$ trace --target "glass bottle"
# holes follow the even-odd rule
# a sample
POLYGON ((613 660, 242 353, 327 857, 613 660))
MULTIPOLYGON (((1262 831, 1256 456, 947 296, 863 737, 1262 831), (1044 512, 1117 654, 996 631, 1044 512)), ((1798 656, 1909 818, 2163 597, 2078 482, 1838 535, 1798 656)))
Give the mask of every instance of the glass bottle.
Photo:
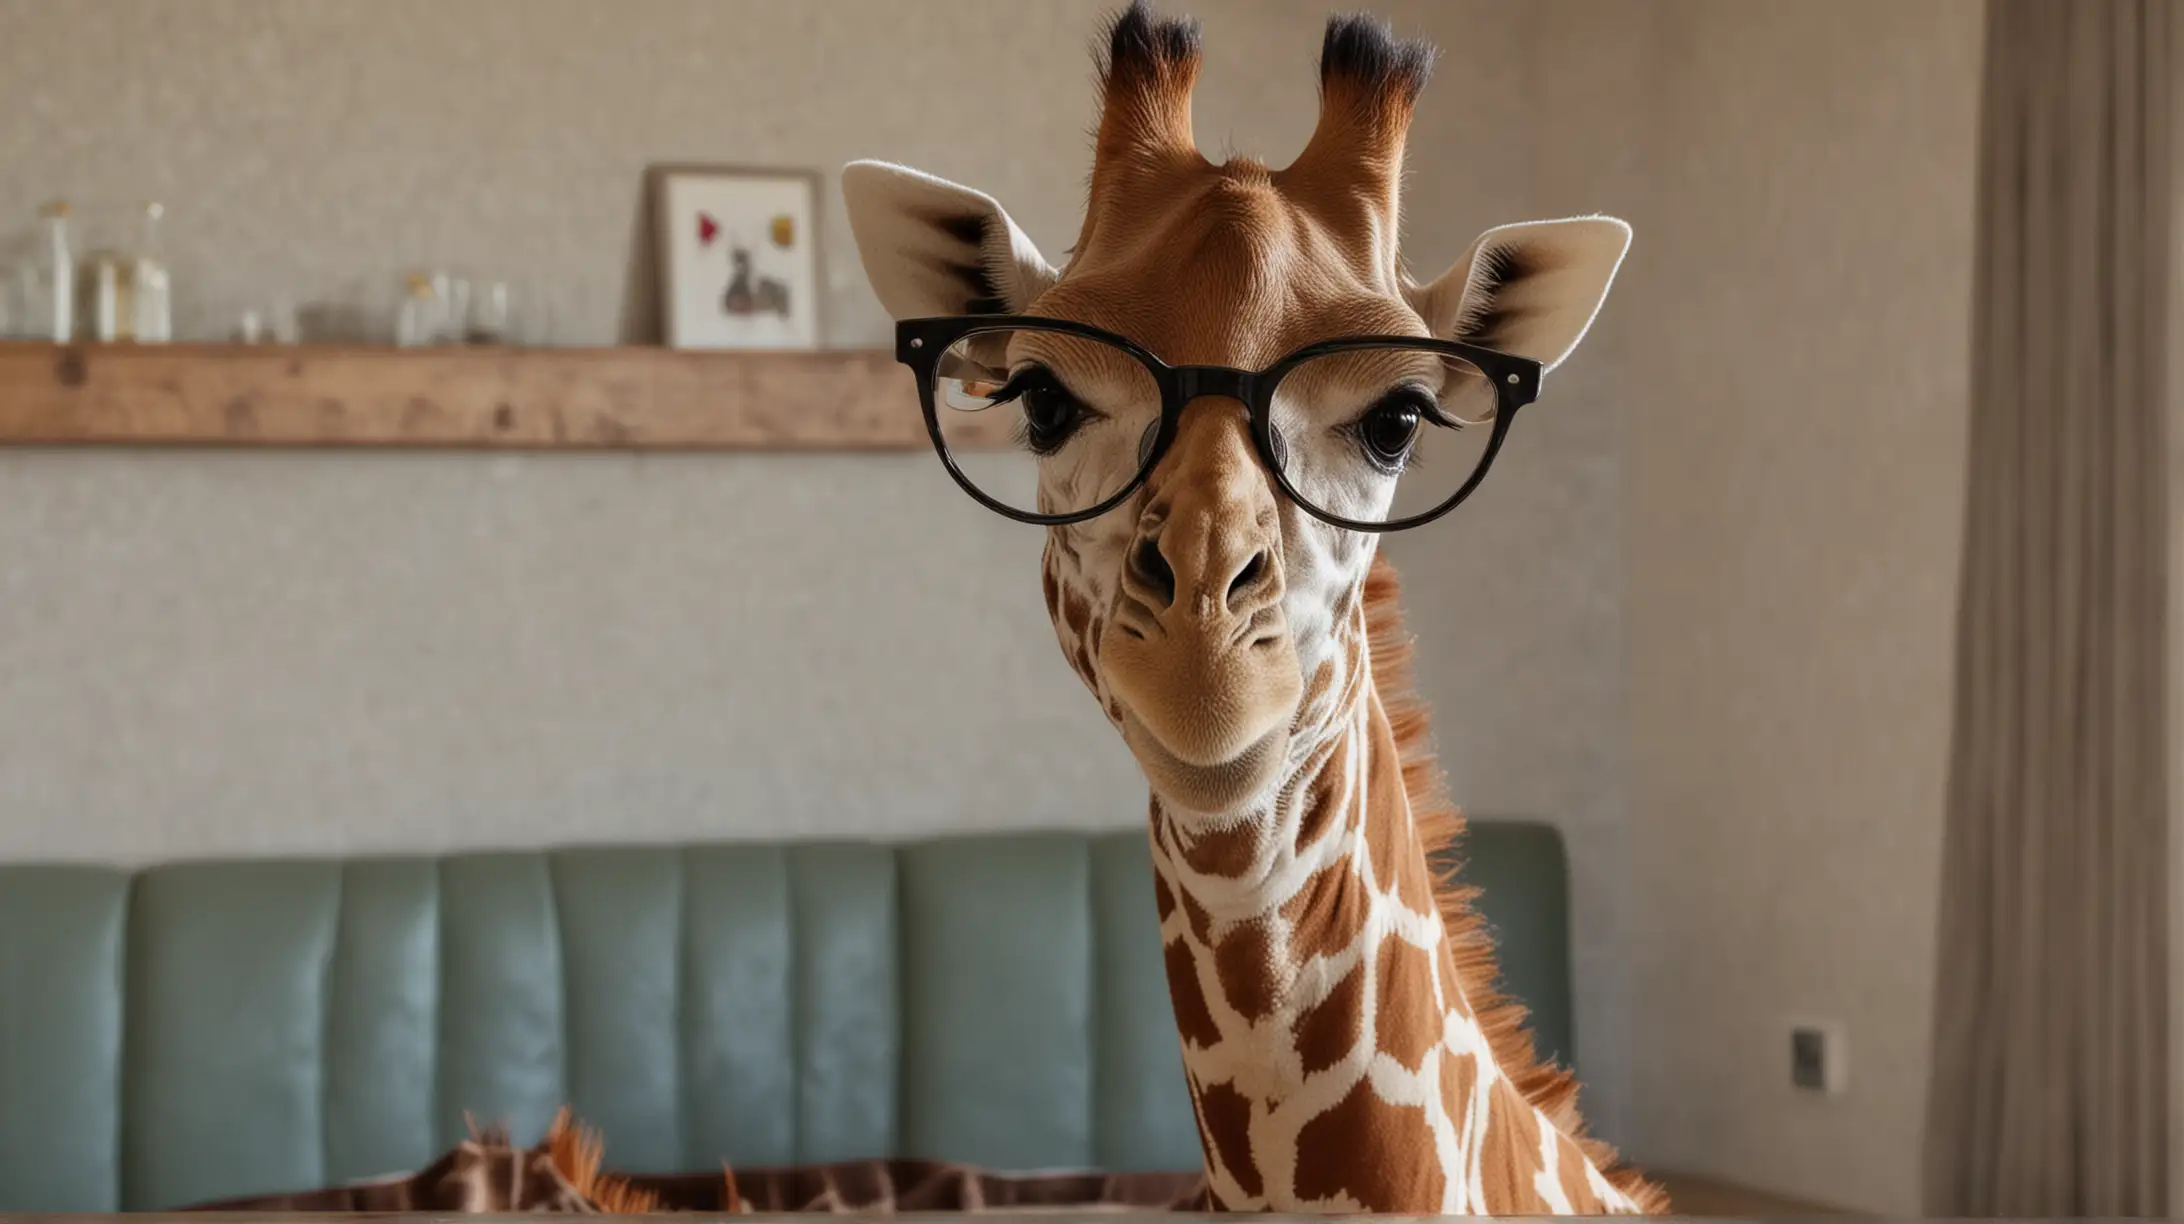
POLYGON ((160 240, 160 224, 165 209, 157 201, 146 204, 144 212, 139 244, 128 278, 133 309, 128 328, 139 343, 168 343, 172 337, 171 290, 169 270, 160 240))
POLYGON ((56 201, 44 210, 46 225, 46 274, 42 277, 45 317, 39 328, 43 338, 58 344, 68 344, 73 339, 75 312, 74 291, 76 274, 75 263, 69 240, 70 205, 65 201, 56 201))
POLYGON ((439 331, 439 311, 433 278, 421 271, 407 277, 407 295, 399 310, 396 322, 395 344, 400 347, 419 347, 436 343, 439 331))
POLYGON ((133 318, 129 305, 132 294, 128 258, 112 248, 100 247, 88 251, 81 261, 78 300, 81 306, 79 326, 87 339, 102 344, 131 339, 133 318))

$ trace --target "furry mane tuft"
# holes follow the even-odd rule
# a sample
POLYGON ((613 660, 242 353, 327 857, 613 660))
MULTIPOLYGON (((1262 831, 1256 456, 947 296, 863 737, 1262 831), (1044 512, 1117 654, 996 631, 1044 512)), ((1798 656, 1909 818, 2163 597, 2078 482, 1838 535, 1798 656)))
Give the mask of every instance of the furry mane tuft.
POLYGON ((570 1109, 565 1104, 556 1114, 544 1140, 554 1167, 576 1192, 596 1205, 604 1215, 646 1215, 659 1210, 657 1196, 651 1192, 635 1188, 622 1178, 600 1173, 604 1151, 603 1138, 598 1132, 576 1121, 570 1109))

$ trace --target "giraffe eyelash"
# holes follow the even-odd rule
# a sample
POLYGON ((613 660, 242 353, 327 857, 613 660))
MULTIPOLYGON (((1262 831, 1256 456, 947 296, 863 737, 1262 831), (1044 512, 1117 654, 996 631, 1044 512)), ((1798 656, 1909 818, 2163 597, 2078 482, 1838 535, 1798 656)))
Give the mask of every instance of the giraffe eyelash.
POLYGON ((1013 373, 1005 383, 988 397, 990 404, 997 405, 1015 402, 1030 394, 1043 391, 1066 398, 1073 411, 1072 424, 1061 437, 1042 446, 1031 437, 1028 418, 1019 414, 1013 431, 1012 444, 1041 457, 1056 453, 1082 430, 1086 424, 1106 418, 1104 414, 1093 408, 1072 392, 1044 365, 1030 364, 1013 373))

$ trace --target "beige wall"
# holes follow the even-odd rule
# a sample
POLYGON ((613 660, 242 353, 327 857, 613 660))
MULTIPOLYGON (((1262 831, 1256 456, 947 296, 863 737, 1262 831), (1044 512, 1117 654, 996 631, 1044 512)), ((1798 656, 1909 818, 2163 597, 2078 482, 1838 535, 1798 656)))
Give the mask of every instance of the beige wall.
MULTIPOLYGON (((1476 812, 1545 815, 1570 835, 1587 1112, 1639 1157, 1850 1204, 1912 1208, 1959 492, 1977 2, 1417 1, 1374 6, 1449 50, 1416 126, 1405 243, 1421 275, 1439 271, 1485 226, 1526 216, 1615 211, 1639 227, 1631 262, 1600 323, 1462 515, 1388 546, 1406 574, 1425 685, 1460 800, 1476 812), (1786 1088, 1785 1012, 1849 1022, 1854 1088, 1841 1102, 1799 1101, 1786 1088)), ((1056 657, 1031 576, 1037 541, 962 499, 927 457, 527 457, 76 453, 0 457, 0 857, 104 858, 1135 823, 1143 804, 1133 767, 1056 657)), ((0 0, 0 218, 26 219, 43 197, 169 203, 185 333, 216 334, 247 303, 384 294, 405 265, 443 260, 549 298, 558 340, 591 344, 645 331, 638 183, 649 161, 783 162, 828 170, 832 342, 876 344, 887 330, 846 244, 831 170, 856 155, 899 159, 995 192, 1051 254, 1074 236, 1091 110, 1086 42, 1104 4, 423 0, 0 0)), ((1327 5, 1211 0, 1196 125, 1205 144, 1286 157, 1312 124, 1311 61, 1327 5)))
POLYGON ((1634 1128, 1655 1160, 1844 1205, 1916 1213, 1963 479, 1980 6, 1972 0, 1752 4, 1715 0, 1658 9, 1661 64, 1647 101, 1649 198, 1625 291, 1645 305, 1624 333, 1631 422, 1628 641, 1630 684, 1634 1128), (1842 1099, 1802 1099, 1788 1087, 1786 1016, 1839 1020, 1848 1027, 1851 1087, 1842 1099))

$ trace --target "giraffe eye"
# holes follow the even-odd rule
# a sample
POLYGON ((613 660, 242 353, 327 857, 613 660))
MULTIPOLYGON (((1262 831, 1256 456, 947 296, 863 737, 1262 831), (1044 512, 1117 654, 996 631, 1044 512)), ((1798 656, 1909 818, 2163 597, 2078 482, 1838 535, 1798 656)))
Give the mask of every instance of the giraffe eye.
POLYGON ((1402 387, 1388 394, 1364 413, 1352 427, 1366 458, 1376 466, 1391 474, 1402 471, 1418 437, 1421 420, 1438 412, 1428 393, 1417 387, 1402 387))
POLYGON ((1043 366, 1027 366, 1013 376, 992 398, 993 403, 1017 402, 1024 418, 1017 437, 1021 445, 1041 456, 1053 454, 1069 441, 1092 413, 1043 366))

